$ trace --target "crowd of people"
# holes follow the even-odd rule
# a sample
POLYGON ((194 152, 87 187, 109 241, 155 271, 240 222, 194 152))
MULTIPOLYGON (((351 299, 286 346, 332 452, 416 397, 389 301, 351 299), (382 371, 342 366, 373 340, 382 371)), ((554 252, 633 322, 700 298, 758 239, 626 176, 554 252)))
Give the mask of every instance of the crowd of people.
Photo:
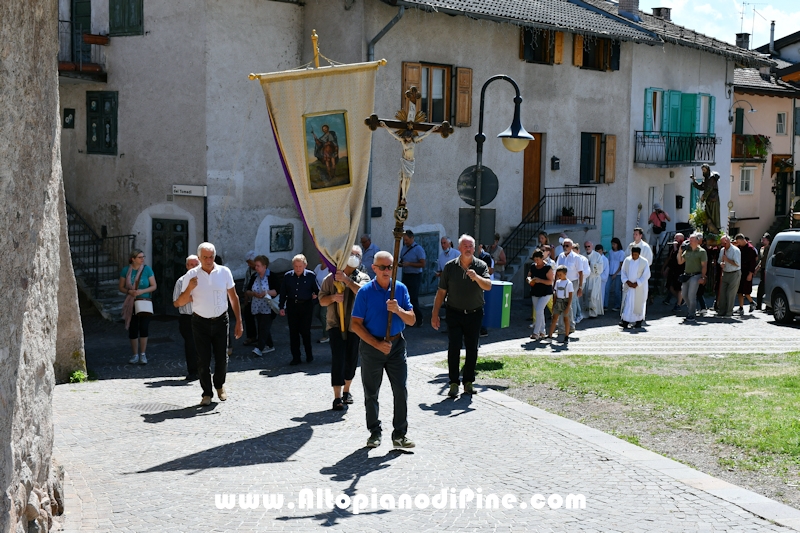
MULTIPOLYGON (((287 319, 292 366, 314 361, 311 328, 315 317, 321 322, 323 334, 317 342, 328 342, 331 353, 332 410, 342 410, 355 400, 350 388, 360 363, 370 447, 381 445, 378 394, 385 371, 391 385, 394 404, 392 442, 396 447, 411 448, 415 444, 407 436, 407 378, 405 328, 422 326, 419 292, 421 274, 427 260, 424 248, 415 242, 414 233, 408 229, 397 261, 404 278, 391 287, 393 257, 365 235, 352 247, 345 268, 331 272, 324 258, 312 272, 304 255, 298 254, 292 260, 292 268, 278 280, 270 274, 268 258, 251 250, 245 258, 248 268, 239 294, 230 269, 222 265, 213 243, 202 243, 186 260, 186 273, 175 282, 172 301, 179 312, 179 332, 183 336, 188 381, 200 380, 202 406, 210 405, 215 391, 220 401, 228 399, 225 387, 228 357, 231 353, 230 319, 234 320, 233 336, 237 339, 247 332, 245 343, 257 358, 275 351, 271 325, 278 315, 287 319)), ((641 328, 646 319, 653 253, 642 228, 636 228, 626 249, 619 238, 611 238, 611 250, 587 240, 582 246, 563 233, 553 247, 546 232, 541 232, 526 277, 533 305, 532 340, 552 339, 556 331, 567 344, 580 321, 618 312, 620 328, 641 328)), ((504 270, 506 259, 497 234, 492 245, 479 245, 470 235, 461 235, 457 247, 444 235, 435 270, 439 281, 430 323, 437 331, 442 325, 440 314, 444 309, 448 338, 449 397, 457 397, 462 383, 465 394, 473 394, 479 341, 483 335, 484 293, 492 288, 493 275, 504 270), (460 369, 462 347, 467 355, 460 369)), ((759 272, 770 244, 770 234, 763 235, 760 252, 741 234, 704 247, 703 234, 676 234, 668 246, 663 268, 667 306, 674 297, 673 313, 686 309, 686 322, 694 321, 698 310, 706 309, 706 289, 712 286, 717 297, 712 305, 720 317, 732 317, 737 299, 741 315, 747 300, 750 312, 761 307, 763 282, 755 302, 751 296, 754 276, 759 272)), ((146 350, 156 279, 141 250, 135 249, 120 274, 119 291, 126 296, 122 311, 132 350, 131 364, 147 364, 146 350)), ((661 223, 657 215, 650 223, 661 223)))

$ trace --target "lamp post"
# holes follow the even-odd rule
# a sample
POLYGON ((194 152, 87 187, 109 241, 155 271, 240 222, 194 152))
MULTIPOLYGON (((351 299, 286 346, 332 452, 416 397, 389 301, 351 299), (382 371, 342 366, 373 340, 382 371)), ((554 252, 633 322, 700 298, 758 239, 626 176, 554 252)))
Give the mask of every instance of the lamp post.
POLYGON ((509 151, 516 152, 522 151, 534 137, 525 130, 521 124, 520 117, 520 105, 522 101, 518 84, 511 77, 504 75, 495 75, 488 79, 484 84, 481 91, 480 102, 479 130, 475 137, 477 147, 476 180, 474 230, 476 242, 480 242, 481 237, 480 232, 481 199, 482 177, 482 159, 483 147, 486 137, 483 132, 484 100, 487 87, 491 82, 502 79, 512 84, 516 92, 513 100, 515 105, 513 121, 510 127, 497 136, 502 139, 504 145, 509 151))
POLYGON ((742 102, 747 103, 750 107, 749 113, 753 113, 757 112, 749 101, 742 99, 740 99, 733 102, 730 106, 728 112, 728 117, 729 123, 733 124, 734 118, 732 112, 734 107, 737 103, 742 102))

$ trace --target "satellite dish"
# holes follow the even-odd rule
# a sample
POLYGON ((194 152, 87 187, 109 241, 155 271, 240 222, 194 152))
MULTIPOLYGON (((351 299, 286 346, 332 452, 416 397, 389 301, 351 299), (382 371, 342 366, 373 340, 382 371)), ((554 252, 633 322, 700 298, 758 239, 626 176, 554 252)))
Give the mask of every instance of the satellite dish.
MULTIPOLYGON (((462 172, 457 181, 457 188, 458 194, 463 201, 471 206, 475 206, 477 182, 476 164, 467 168, 462 172)), ((488 167, 482 165, 481 186, 481 207, 485 206, 491 202, 496 198, 499 186, 498 178, 492 170, 488 167)))

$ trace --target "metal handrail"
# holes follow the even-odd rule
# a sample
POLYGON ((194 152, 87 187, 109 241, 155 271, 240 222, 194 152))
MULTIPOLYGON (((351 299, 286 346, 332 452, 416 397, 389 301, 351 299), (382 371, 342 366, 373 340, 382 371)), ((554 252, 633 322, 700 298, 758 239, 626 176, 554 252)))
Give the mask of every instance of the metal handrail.
POLYGON ((702 163, 715 164, 715 150, 717 139, 714 133, 657 132, 659 131, 635 131, 634 147, 634 162, 649 164, 685 164, 702 163))
POLYGON ((520 223, 501 244, 506 254, 507 261, 511 261, 519 256, 522 251, 537 237, 538 233, 544 226, 544 218, 540 216, 544 209, 546 201, 546 195, 525 215, 520 223))

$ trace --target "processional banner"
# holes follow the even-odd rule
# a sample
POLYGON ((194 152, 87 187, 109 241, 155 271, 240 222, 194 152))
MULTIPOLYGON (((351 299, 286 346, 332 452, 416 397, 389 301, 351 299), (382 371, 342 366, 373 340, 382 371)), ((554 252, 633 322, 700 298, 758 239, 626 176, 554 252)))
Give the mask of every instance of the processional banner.
POLYGON ((260 79, 284 172, 298 209, 319 251, 338 269, 343 269, 350 254, 350 248, 357 240, 367 186, 372 133, 362 122, 373 112, 376 74, 381 61, 255 75, 260 79))

